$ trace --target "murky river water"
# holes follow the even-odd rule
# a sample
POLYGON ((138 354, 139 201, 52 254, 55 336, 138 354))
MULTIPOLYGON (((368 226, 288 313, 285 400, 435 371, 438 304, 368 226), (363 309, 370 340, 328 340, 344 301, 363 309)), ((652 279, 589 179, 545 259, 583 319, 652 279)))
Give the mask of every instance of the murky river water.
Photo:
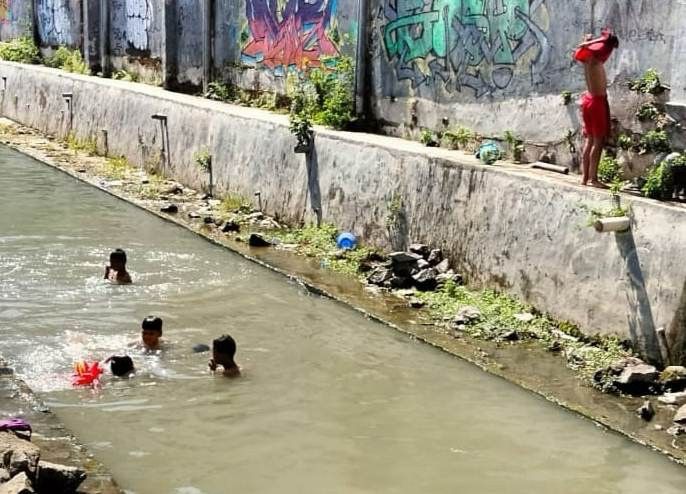
POLYGON ((0 351, 109 468, 127 491, 143 494, 176 493, 442 493, 684 493, 686 470, 651 452, 467 364, 366 319, 343 306, 307 294, 283 278, 6 148, 0 148, 0 351), (73 360, 107 357, 137 338, 141 319, 150 313, 164 317, 168 351, 160 356, 134 355, 139 372, 131 381, 107 381, 99 392, 70 388, 67 379, 73 360), (244 377, 235 381, 209 375, 206 370, 207 354, 192 354, 191 346, 229 331, 237 340, 244 377), (107 253, 117 246, 127 249, 135 285, 128 287, 108 286, 101 278, 107 253))

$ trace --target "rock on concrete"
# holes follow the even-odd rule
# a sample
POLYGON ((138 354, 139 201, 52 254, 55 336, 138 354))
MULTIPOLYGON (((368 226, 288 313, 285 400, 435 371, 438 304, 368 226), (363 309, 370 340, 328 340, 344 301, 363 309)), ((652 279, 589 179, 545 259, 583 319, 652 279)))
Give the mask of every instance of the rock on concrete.
POLYGON ((449 261, 446 259, 444 259, 437 264, 435 269, 436 269, 438 273, 443 274, 447 273, 449 271, 450 267, 449 261))
POLYGON ((437 279, 437 275, 436 271, 432 268, 428 268, 423 270, 416 274, 412 277, 414 285, 421 291, 430 291, 435 289, 438 283, 437 279))
POLYGON ((438 249, 432 249, 427 259, 431 266, 435 266, 442 262, 443 260, 443 255, 442 250, 438 249))
POLYGON ((402 264, 415 263, 423 257, 417 254, 400 251, 401 252, 394 252, 389 255, 389 257, 393 264, 402 264))
POLYGON ((660 381, 667 392, 676 392, 686 390, 686 367, 680 366, 669 366, 664 369, 660 375, 660 381))
POLYGON ((678 406, 686 404, 686 390, 681 392, 671 393, 666 393, 658 398, 658 401, 664 404, 671 405, 676 405, 678 406))
POLYGON ((38 472, 36 478, 36 488, 39 493, 62 494, 73 494, 86 477, 85 471, 79 468, 75 467, 61 465, 43 461, 40 461, 38 465, 38 472))
POLYGON ((626 366, 617 377, 614 378, 613 383, 619 390, 631 394, 643 394, 648 393, 655 384, 660 374, 655 367, 644 363, 639 364, 631 365, 626 366))
POLYGON ((646 400, 636 411, 639 417, 646 421, 651 421, 655 414, 655 411, 650 401, 646 400))
POLYGON ((0 494, 34 494, 35 492, 29 479, 26 474, 26 473, 22 472, 17 475, 13 477, 10 481, 4 484, 0 485, 0 494))
POLYGON ((392 278, 391 270, 383 267, 378 267, 369 275, 367 279, 368 283, 379 286, 383 285, 392 278))
POLYGON ((40 455, 40 451, 38 447, 29 441, 21 439, 11 433, 5 432, 0 432, 0 458, 3 463, 3 467, 8 470, 13 477, 21 472, 25 472, 31 477, 35 476, 40 455))
POLYGON ((429 255, 430 253, 430 249, 429 245, 416 243, 417 244, 411 244, 409 247, 409 252, 416 254, 426 259, 429 255))
POLYGON ((456 328, 459 326, 466 325, 478 320, 481 316, 481 312, 478 308, 470 306, 465 306, 459 310, 451 322, 451 327, 456 328))
POLYGON ((256 233, 252 233, 249 238, 248 243, 251 247, 267 247, 272 245, 272 243, 266 239, 260 234, 256 233))
POLYGON ((226 221, 222 227, 221 228, 222 232, 226 233, 233 232, 237 233, 240 232, 240 224, 234 221, 226 221))
POLYGON ((686 425, 686 405, 684 405, 679 408, 673 419, 673 423, 674 422, 681 425, 686 425))

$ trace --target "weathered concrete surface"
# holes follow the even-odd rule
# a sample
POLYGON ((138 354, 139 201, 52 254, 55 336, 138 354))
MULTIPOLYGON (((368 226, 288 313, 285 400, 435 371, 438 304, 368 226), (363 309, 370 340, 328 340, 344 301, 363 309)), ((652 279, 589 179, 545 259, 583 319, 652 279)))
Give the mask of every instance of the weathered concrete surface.
POLYGON ((316 149, 308 159, 293 153, 294 140, 288 131, 286 118, 257 110, 230 106, 141 85, 66 74, 56 70, 0 62, 0 75, 8 78, 8 88, 2 100, 2 114, 21 123, 61 137, 70 132, 70 115, 61 93, 73 92, 71 131, 81 139, 99 137, 103 129, 107 130, 110 155, 125 155, 131 162, 161 168, 164 172, 194 187, 206 181, 193 159, 193 153, 206 147, 212 155, 217 191, 251 195, 260 190, 265 211, 292 222, 314 219, 317 209, 324 219, 358 234, 367 242, 395 250, 414 240, 442 248, 473 285, 500 288, 558 316, 576 322, 588 333, 614 333, 634 340, 651 360, 660 360, 655 328, 668 327, 672 341, 681 342, 672 352, 683 355, 685 270, 681 248, 686 240, 686 208, 627 196, 623 199, 631 205, 633 230, 624 234, 599 234, 587 226, 589 207, 609 207, 609 194, 575 185, 572 178, 562 179, 514 165, 480 166, 475 159, 457 152, 423 148, 420 144, 387 137, 317 130, 316 149), (162 127, 152 114, 165 114, 169 151, 161 160, 162 127))

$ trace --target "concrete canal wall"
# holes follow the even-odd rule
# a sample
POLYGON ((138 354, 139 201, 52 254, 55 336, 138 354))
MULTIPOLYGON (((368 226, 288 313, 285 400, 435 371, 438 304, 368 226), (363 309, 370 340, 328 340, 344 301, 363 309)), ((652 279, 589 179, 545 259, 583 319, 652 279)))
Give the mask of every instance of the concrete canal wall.
POLYGON ((658 358, 657 328, 665 327, 676 354, 684 355, 686 315, 686 208, 635 197, 624 197, 624 205, 631 205, 632 230, 622 234, 600 234, 588 227, 589 208, 610 208, 608 193, 579 187, 572 181, 516 165, 482 166, 471 156, 394 138, 317 129, 315 149, 309 156, 293 153, 294 140, 288 129, 287 118, 259 110, 236 107, 139 84, 68 74, 58 70, 1 62, 0 75, 4 80, 1 105, 3 116, 62 138, 70 132, 80 139, 94 138, 111 155, 123 155, 136 165, 154 167, 190 186, 201 186, 207 179, 194 162, 193 154, 206 148, 212 155, 218 191, 250 196, 259 190, 265 211, 290 222, 313 221, 318 217, 359 234, 365 242, 395 250, 417 240, 443 248, 473 286, 495 287, 517 296, 558 317, 575 322, 587 333, 613 333, 634 340, 648 357, 658 358))

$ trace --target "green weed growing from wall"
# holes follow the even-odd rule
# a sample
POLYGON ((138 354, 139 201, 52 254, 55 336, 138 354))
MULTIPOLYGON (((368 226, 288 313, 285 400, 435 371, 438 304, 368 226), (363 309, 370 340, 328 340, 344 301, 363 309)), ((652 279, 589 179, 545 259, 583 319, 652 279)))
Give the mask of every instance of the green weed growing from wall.
POLYGON ((90 72, 87 64, 83 59, 81 52, 77 49, 71 49, 65 46, 61 46, 49 57, 45 58, 45 63, 48 67, 59 68, 68 72, 80 74, 89 74, 90 72))
POLYGON ((3 42, 0 42, 0 59, 7 61, 31 64, 35 64, 40 62, 40 54, 38 48, 31 38, 25 37, 19 38, 3 42))
POLYGON ((656 70, 651 68, 646 71, 642 76, 629 82, 629 88, 633 91, 646 94, 659 94, 665 91, 666 87, 661 82, 660 74, 656 70))
POLYGON ((139 82, 139 78, 138 74, 133 73, 123 69, 115 71, 112 75, 112 79, 125 81, 132 82, 139 82))
POLYGON ((613 157, 604 152, 603 153, 598 166, 598 177, 602 182, 609 183, 613 183, 621 179, 621 168, 617 160, 613 157))

